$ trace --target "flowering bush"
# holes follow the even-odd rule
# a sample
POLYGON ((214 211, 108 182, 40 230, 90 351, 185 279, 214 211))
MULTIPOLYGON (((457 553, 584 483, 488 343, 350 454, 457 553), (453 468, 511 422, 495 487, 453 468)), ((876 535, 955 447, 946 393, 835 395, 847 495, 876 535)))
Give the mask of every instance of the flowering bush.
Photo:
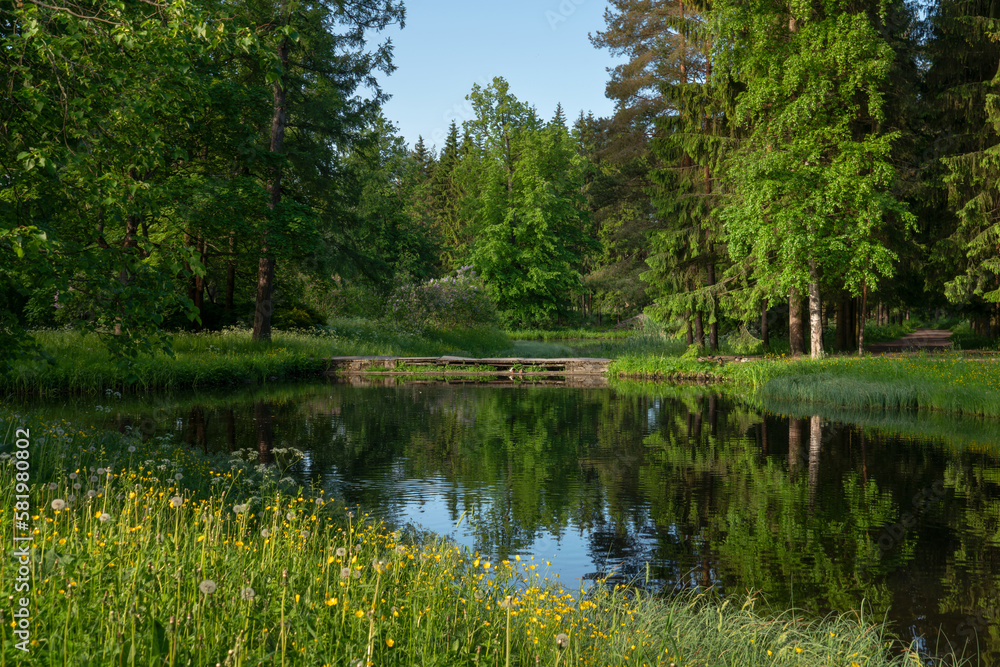
POLYGON ((395 287, 389 297, 386 310, 386 316, 405 326, 431 326, 443 328, 470 328, 496 324, 496 310, 480 279, 469 265, 458 270, 455 275, 420 283, 403 282, 395 287))

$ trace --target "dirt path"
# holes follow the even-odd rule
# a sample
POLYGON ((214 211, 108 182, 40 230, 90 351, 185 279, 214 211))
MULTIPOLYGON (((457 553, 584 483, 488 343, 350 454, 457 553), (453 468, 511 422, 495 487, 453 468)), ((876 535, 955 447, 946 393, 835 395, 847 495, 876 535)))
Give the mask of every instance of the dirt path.
POLYGON ((877 343, 865 346, 866 351, 874 353, 890 353, 919 350, 938 351, 950 350, 953 346, 950 340, 951 332, 947 330, 925 329, 917 329, 916 331, 894 341, 877 343))

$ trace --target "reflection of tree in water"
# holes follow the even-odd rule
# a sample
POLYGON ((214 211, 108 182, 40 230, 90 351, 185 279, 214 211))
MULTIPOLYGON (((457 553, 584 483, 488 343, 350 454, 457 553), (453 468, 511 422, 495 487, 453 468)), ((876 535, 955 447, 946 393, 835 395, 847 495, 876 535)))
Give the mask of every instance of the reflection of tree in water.
POLYGON ((546 534, 560 541, 569 530, 584 536, 591 577, 614 571, 616 579, 646 579, 647 569, 658 587, 723 585, 725 590, 760 589, 775 607, 794 605, 817 611, 856 608, 865 600, 871 614, 899 619, 898 631, 930 634, 938 627, 963 640, 974 635, 994 650, 1000 646, 996 619, 1000 585, 1000 470, 994 456, 925 445, 814 418, 777 418, 689 388, 631 395, 610 390, 543 388, 434 387, 360 388, 333 385, 233 405, 184 410, 185 430, 196 447, 226 450, 253 442, 296 446, 309 452, 308 481, 341 485, 338 497, 388 516, 417 497, 436 501, 453 524, 465 513, 479 551, 498 559, 529 551, 546 534), (910 499, 941 483, 948 494, 916 512, 910 499))

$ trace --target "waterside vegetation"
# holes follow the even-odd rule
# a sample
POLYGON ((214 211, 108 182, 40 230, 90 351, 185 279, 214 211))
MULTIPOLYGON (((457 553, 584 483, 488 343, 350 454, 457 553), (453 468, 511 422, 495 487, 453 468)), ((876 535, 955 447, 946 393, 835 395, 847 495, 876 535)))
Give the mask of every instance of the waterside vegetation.
MULTIPOLYGON (((396 532, 367 515, 353 514, 334 500, 290 485, 277 466, 253 465, 237 453, 207 458, 166 438, 141 440, 137 435, 82 430, 65 423, 44 423, 5 413, 0 423, 4 438, 0 460, 0 530, 15 532, 13 436, 17 427, 30 427, 32 460, 31 653, 38 662, 60 662, 71 656, 105 664, 178 664, 457 665, 568 664, 589 665, 803 665, 807 664, 882 665, 924 664, 914 651, 889 651, 893 641, 879 620, 858 612, 810 621, 792 611, 775 617, 757 611, 758 598, 721 600, 708 593, 689 593, 666 599, 646 595, 638 588, 595 584, 586 589, 560 584, 549 563, 518 557, 497 561, 430 536, 396 532)), ((0 639, 0 665, 13 661, 20 652, 6 631, 0 639)), ((0 576, 9 581, 14 560, 0 557, 0 576)))

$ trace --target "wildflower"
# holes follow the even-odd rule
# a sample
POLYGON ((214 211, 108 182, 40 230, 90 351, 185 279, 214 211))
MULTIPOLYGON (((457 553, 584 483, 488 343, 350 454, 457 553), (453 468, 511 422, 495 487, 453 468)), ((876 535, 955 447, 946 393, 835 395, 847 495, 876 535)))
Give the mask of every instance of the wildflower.
POLYGON ((265 538, 267 538, 271 535, 269 529, 265 528, 260 531, 261 536, 265 538))
POLYGON ((341 558, 346 556, 346 550, 344 547, 340 547, 336 549, 336 555, 341 558))
POLYGON ((216 583, 211 580, 203 580, 198 587, 200 591, 207 596, 210 595, 216 591, 217 587, 216 583))
POLYGON ((51 491, 55 490, 58 488, 58 484, 51 481, 48 485, 48 489, 51 491))
POLYGON ((386 646, 390 648, 393 647, 395 642, 392 638, 388 638, 386 641, 386 646))
POLYGON ((128 452, 130 453, 134 453, 136 450, 135 446, 130 445, 128 448, 128 452))
POLYGON ((86 496, 87 494, 88 498, 93 498, 97 496, 97 491, 92 489, 88 490, 86 496))
POLYGON ((346 578, 350 577, 351 573, 351 571, 350 567, 343 567, 340 572, 341 578, 346 578))
POLYGON ((51 504, 52 509, 58 511, 63 510, 66 506, 66 501, 57 498, 52 501, 51 504))
POLYGON ((559 633, 556 637, 556 643, 558 648, 562 649, 566 648, 569 644, 569 637, 564 633, 559 633))
POLYGON ((111 515, 107 513, 101 513, 98 518, 103 524, 111 519, 111 515))
POLYGON ((180 508, 183 503, 183 499, 179 496, 175 496, 170 499, 170 503, 171 507, 176 508, 180 508))
POLYGON ((78 475, 76 472, 75 472, 68 474, 69 479, 73 480, 77 479, 78 475))
POLYGON ((181 481, 183 478, 183 474, 179 473, 177 473, 174 475, 174 479, 177 481, 181 481))
POLYGON ((253 588, 249 587, 245 587, 241 589, 240 596, 242 600, 249 601, 253 600, 255 596, 255 592, 253 588))
POLYGON ((248 504, 237 504, 233 506, 233 511, 237 514, 242 514, 246 512, 248 508, 248 504))

